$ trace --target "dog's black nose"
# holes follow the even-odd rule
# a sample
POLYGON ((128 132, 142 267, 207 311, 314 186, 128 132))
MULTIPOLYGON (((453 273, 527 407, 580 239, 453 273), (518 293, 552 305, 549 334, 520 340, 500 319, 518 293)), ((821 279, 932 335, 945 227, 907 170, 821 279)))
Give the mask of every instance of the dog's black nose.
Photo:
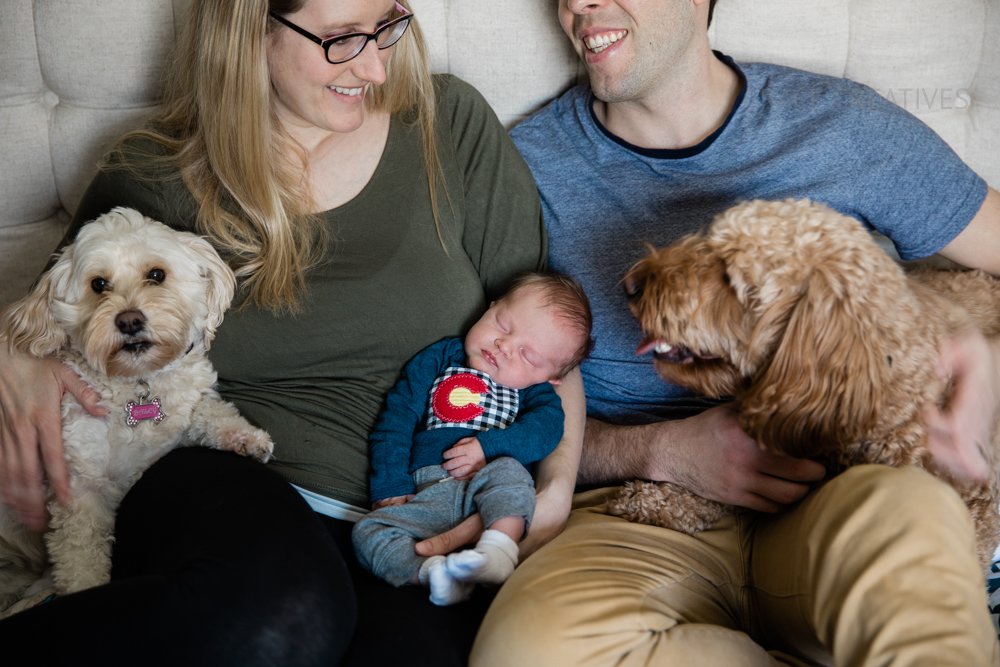
POLYGON ((145 326, 145 318, 141 311, 135 310, 128 310, 118 314, 115 320, 115 323, 120 332, 127 335, 134 335, 142 331, 145 326))

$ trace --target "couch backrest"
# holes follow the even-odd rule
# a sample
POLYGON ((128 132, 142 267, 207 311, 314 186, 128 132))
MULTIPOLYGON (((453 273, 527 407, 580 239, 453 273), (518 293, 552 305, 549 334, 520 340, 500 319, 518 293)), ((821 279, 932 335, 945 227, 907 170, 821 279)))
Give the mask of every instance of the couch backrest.
MULTIPOLYGON (((0 10, 0 228, 0 307, 25 291, 55 245, 106 147, 123 129, 135 124, 156 104, 167 55, 188 0, 4 0, 0 10)), ((739 59, 777 62, 865 82, 917 115, 940 134, 996 188, 1000 181, 1000 0, 721 0, 710 34, 715 47, 739 59)), ((412 0, 430 44, 434 70, 453 72, 479 88, 508 127, 570 85, 582 72, 555 19, 556 0, 412 0)))

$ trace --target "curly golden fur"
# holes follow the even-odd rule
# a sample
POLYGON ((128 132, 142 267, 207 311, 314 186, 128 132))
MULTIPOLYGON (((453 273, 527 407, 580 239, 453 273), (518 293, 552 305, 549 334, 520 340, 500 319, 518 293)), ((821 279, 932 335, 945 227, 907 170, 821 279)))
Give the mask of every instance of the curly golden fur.
MULTIPOLYGON (((943 341, 968 328, 978 328, 988 337, 1000 336, 1000 281, 980 271, 950 271, 925 268, 908 271, 887 255, 858 221, 809 200, 753 201, 737 205, 716 218, 708 230, 652 252, 632 268, 624 280, 632 312, 640 323, 662 378, 711 397, 732 397, 740 402, 740 426, 763 448, 824 462, 830 475, 856 464, 917 465, 954 484, 970 509, 977 526, 980 556, 988 563, 1000 538, 996 465, 997 438, 985 448, 995 468, 990 483, 979 486, 959 485, 931 465, 921 411, 929 403, 946 404, 951 389, 933 370, 943 341)), ((612 502, 611 511, 633 520, 693 532, 707 528, 729 509, 667 484, 632 482, 612 502)))

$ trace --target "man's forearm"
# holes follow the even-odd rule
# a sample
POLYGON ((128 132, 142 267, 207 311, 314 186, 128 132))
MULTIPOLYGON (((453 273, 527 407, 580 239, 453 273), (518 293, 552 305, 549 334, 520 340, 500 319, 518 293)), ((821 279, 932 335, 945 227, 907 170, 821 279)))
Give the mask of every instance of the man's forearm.
POLYGON ((586 484, 618 483, 624 480, 649 477, 650 463, 650 451, 653 441, 652 425, 633 425, 628 426, 614 425, 588 417, 578 475, 578 482, 586 484))

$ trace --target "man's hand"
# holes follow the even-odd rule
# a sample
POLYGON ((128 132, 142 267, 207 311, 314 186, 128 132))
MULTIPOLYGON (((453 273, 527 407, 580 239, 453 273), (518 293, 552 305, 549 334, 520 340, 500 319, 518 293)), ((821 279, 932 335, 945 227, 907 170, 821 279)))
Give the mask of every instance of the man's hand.
POLYGON ((441 466, 454 478, 461 481, 467 480, 486 465, 486 459, 481 445, 477 438, 472 436, 459 439, 454 446, 443 453, 444 461, 441 466))
POLYGON ((3 502, 13 508, 22 522, 32 530, 40 531, 45 529, 47 521, 45 480, 61 504, 69 504, 70 492, 61 436, 61 397, 67 391, 90 413, 95 416, 105 416, 108 410, 98 405, 99 395, 65 365, 53 359, 38 359, 10 351, 5 341, 0 340, 0 488, 3 502))
POLYGON ((928 429, 928 447, 935 466, 956 480, 980 484, 988 479, 991 471, 992 434, 996 421, 998 397, 998 371, 994 349, 979 332, 969 332, 949 341, 944 345, 935 370, 944 381, 953 381, 953 393, 949 402, 943 408, 936 405, 926 406, 923 413, 928 429))
POLYGON ((762 450, 738 425, 738 407, 733 403, 710 409, 681 423, 681 436, 677 450, 657 461, 663 475, 669 475, 668 479, 704 497, 728 504, 764 512, 775 512, 802 499, 811 488, 810 484, 825 477, 825 468, 816 462, 795 458, 762 450))
POLYGON ((409 494, 405 495, 385 498, 373 503, 373 510, 377 510, 385 507, 402 505, 408 502, 413 498, 415 494, 409 494))
POLYGON ((714 407, 688 419, 659 422, 640 426, 615 426, 594 420, 588 421, 586 443, 581 464, 581 477, 590 482, 618 481, 637 478, 676 483, 705 498, 762 512, 774 512, 803 498, 814 483, 825 476, 825 467, 815 462, 772 453, 761 449, 738 425, 738 408, 734 403, 714 407))

